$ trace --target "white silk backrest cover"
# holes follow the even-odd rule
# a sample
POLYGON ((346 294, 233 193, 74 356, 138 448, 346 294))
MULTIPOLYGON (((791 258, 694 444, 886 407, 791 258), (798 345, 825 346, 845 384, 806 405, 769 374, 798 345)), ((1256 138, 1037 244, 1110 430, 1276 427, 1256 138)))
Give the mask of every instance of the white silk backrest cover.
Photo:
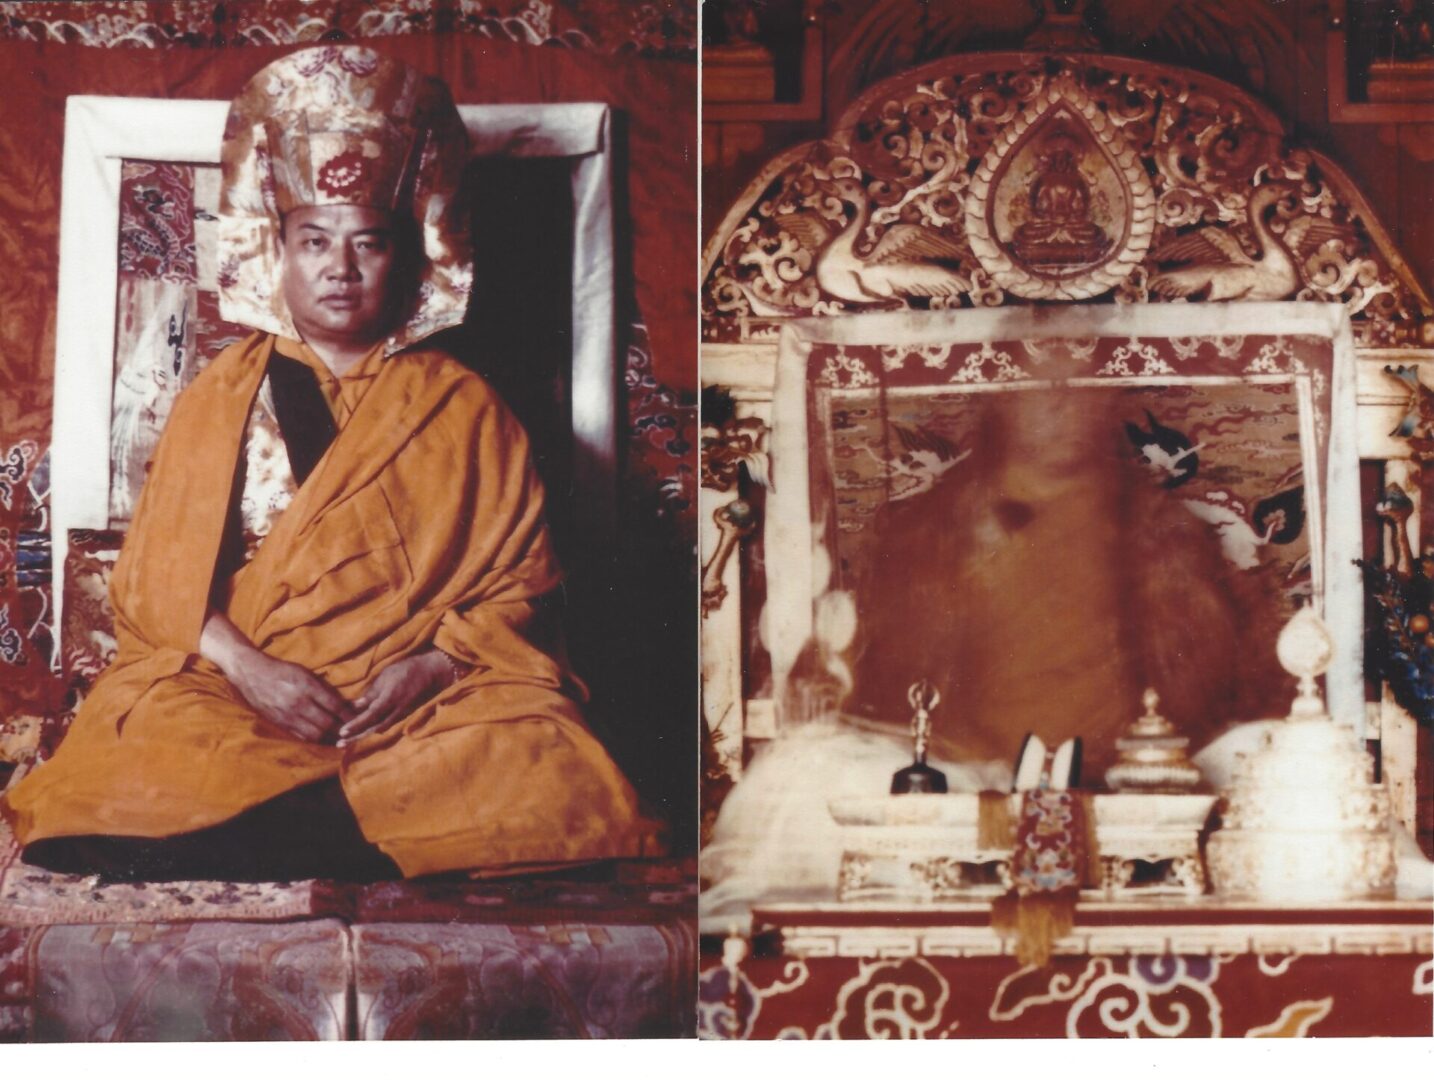
MULTIPOLYGON (((116 332, 121 167, 123 160, 218 164, 228 102, 89 96, 73 96, 67 101, 63 164, 54 420, 51 455, 55 657, 61 656, 63 579, 69 529, 109 528, 111 473, 110 440, 116 332)), ((609 107, 596 103, 459 106, 474 157, 540 157, 570 159, 573 219, 571 415, 574 453, 574 522, 580 534, 599 547, 612 539, 616 504, 617 392, 611 186, 612 156, 609 107)))
POLYGON ((781 703, 802 650, 822 624, 823 594, 836 587, 829 526, 837 501, 829 478, 845 467, 812 432, 832 430, 831 415, 847 406, 869 406, 904 380, 921 386, 901 393, 984 392, 1044 386, 1035 367, 1022 371, 992 343, 1115 340, 1114 357, 1065 382, 1069 387, 1161 387, 1278 386, 1297 403, 1298 440, 1309 526, 1310 596, 1334 638, 1336 653, 1326 679, 1331 714, 1363 736, 1364 713, 1362 669, 1363 592, 1356 561, 1361 555, 1354 346, 1348 316, 1339 304, 1299 303, 1108 305, 887 313, 793 320, 784 326, 779 340, 771 435, 772 481, 764 527, 767 596, 761 632, 771 654, 774 699, 781 703), (1182 372, 1178 357, 1192 355, 1192 342, 1204 339, 1230 352, 1222 374, 1182 372), (1245 357, 1237 352, 1242 339, 1286 341, 1290 347, 1245 357), (1301 348, 1322 360, 1308 367, 1298 358, 1301 348), (1178 362, 1171 365, 1142 344, 1157 346, 1178 362))

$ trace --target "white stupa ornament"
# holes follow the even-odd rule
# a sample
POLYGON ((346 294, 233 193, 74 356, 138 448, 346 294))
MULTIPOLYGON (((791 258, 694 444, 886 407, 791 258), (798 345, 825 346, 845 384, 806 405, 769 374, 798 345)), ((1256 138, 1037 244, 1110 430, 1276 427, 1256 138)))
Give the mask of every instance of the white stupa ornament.
POLYGON ((1330 719, 1315 679, 1329 667, 1334 648, 1325 626, 1310 607, 1304 607, 1284 626, 1276 646, 1281 665, 1300 682, 1288 717, 1268 734, 1263 745, 1238 767, 1221 815, 1222 827, 1208 840, 1207 861, 1216 891, 1231 897, 1304 905, 1391 896, 1394 888, 1395 864, 1389 824, 1390 802, 1386 788, 1372 781, 1373 763, 1348 730, 1330 719))
POLYGON ((1282 667, 1299 680, 1298 690, 1289 715, 1290 720, 1330 720, 1316 678, 1327 670, 1333 657, 1333 644, 1322 622, 1309 605, 1301 607, 1286 624, 1277 639, 1276 652, 1282 667))

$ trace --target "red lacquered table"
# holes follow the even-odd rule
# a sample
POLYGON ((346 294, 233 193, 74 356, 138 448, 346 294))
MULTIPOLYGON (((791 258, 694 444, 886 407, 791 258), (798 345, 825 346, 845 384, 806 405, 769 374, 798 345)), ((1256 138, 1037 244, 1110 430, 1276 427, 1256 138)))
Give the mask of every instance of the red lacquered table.
POLYGON ((1081 902, 1072 933, 1058 941, 1050 967, 1021 967, 1007 942, 990 929, 988 904, 959 903, 904 907, 858 904, 774 905, 754 913, 755 935, 739 964, 724 966, 721 939, 704 940, 699 1005, 700 1033, 709 1038, 760 1039, 1062 1037, 1429 1036, 1434 1032, 1434 912, 1429 902, 1368 902, 1305 910, 1204 898, 1189 901, 1081 902))

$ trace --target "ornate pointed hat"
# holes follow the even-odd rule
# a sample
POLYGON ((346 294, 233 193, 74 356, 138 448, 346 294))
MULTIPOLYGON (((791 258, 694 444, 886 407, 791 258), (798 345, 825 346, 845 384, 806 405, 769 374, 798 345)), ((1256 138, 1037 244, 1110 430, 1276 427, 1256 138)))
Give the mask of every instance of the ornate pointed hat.
POLYGON ((304 49, 272 62, 253 77, 230 107, 224 135, 220 207, 218 283, 222 318, 268 332, 298 337, 280 287, 278 241, 282 215, 299 206, 365 205, 413 217, 422 256, 416 291, 405 318, 384 343, 388 355, 463 321, 473 280, 467 217, 458 194, 467 152, 466 130, 443 83, 364 47, 343 45, 304 49))

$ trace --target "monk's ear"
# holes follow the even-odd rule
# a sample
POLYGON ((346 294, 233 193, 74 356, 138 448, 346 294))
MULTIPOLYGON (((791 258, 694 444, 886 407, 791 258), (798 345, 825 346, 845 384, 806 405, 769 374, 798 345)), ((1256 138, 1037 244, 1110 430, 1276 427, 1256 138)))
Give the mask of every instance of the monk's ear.
POLYGON ((287 266, 284 223, 281 218, 278 228, 271 232, 274 264, 280 280, 282 280, 287 266))

